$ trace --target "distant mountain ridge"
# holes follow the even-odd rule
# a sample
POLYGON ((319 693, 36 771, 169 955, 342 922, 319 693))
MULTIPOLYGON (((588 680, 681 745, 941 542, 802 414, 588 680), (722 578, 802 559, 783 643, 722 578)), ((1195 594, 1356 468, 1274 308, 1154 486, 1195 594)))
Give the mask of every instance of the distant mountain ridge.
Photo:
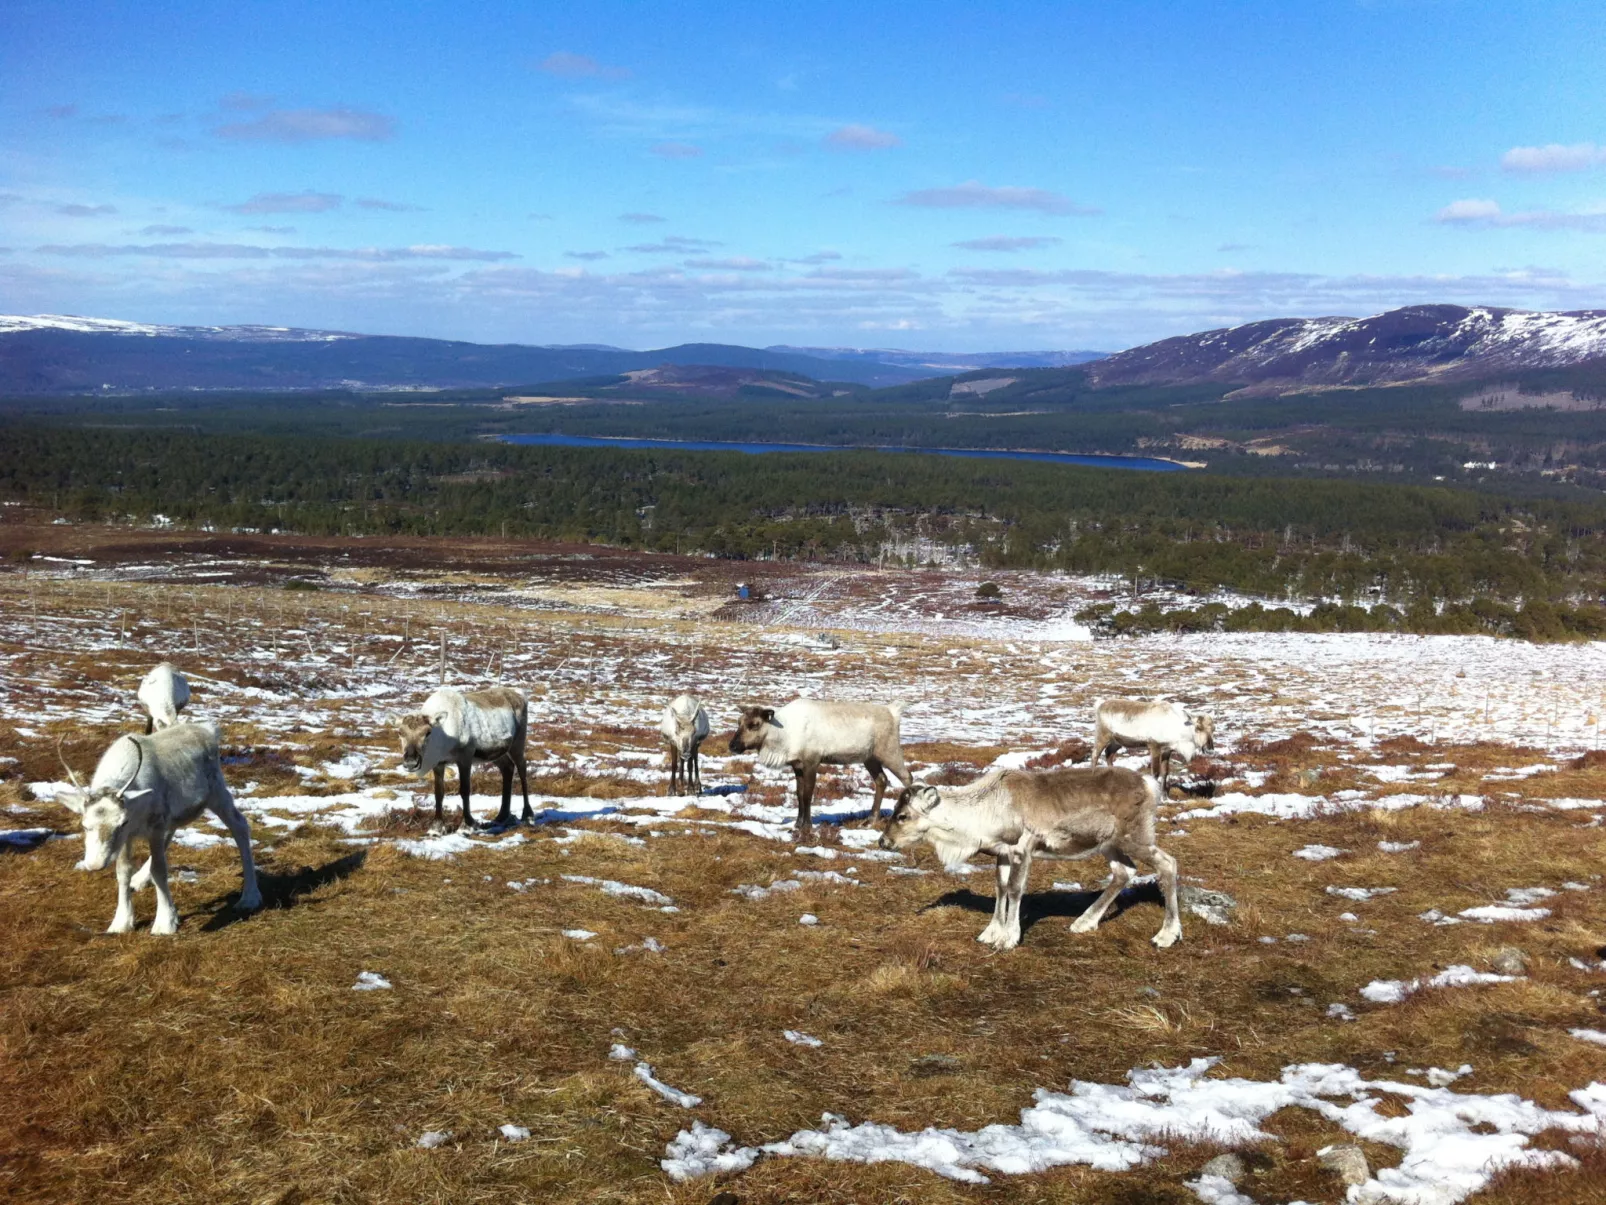
POLYGON ((874 362, 916 368, 929 368, 944 374, 963 373, 992 368, 1016 368, 1069 367, 1104 358, 1111 353, 1091 350, 1047 350, 1003 352, 952 353, 924 352, 885 348, 862 349, 774 345, 765 350, 805 355, 834 360, 874 362))
POLYGON ((1569 366, 1606 356, 1606 310, 1551 312, 1449 305, 1417 305, 1363 318, 1335 317, 1269 320, 1170 338, 1124 351, 1088 364, 1089 379, 1097 386, 1190 384, 1204 382, 1240 384, 1250 393, 1277 393, 1305 388, 1484 378, 1503 372, 1569 366))
POLYGON ((717 344, 688 344, 642 352, 596 345, 562 346, 498 345, 269 326, 170 326, 71 316, 0 316, 0 393, 34 395, 184 390, 265 390, 498 388, 621 374, 670 365, 694 365, 776 372, 875 387, 902 384, 939 374, 877 361, 829 360, 785 352, 717 344))

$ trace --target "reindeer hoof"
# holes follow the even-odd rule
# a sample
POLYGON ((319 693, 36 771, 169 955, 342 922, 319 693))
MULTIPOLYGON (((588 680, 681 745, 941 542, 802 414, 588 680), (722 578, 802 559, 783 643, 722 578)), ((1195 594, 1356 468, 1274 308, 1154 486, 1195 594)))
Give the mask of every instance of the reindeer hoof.
POLYGON ((259 890, 254 890, 248 894, 243 893, 233 907, 238 911, 245 912, 259 910, 263 904, 262 898, 259 890))
POLYGON ((1093 931, 1097 927, 1095 922, 1089 922, 1082 918, 1078 918, 1075 922, 1074 920, 1069 927, 1069 932, 1077 934, 1085 934, 1093 931))
POLYGON ((1153 943, 1159 948, 1168 948, 1177 942, 1182 934, 1178 930, 1163 929, 1152 938, 1153 943))

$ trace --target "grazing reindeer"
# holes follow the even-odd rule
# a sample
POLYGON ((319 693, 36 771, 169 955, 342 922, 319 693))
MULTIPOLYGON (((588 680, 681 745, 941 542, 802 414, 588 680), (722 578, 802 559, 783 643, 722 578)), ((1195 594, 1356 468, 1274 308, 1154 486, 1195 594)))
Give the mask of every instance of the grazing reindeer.
POLYGON ((902 758, 900 724, 904 703, 884 705, 798 699, 778 709, 755 706, 745 707, 729 746, 731 754, 755 751, 763 764, 775 768, 789 766, 795 773, 798 802, 797 832, 800 836, 812 830, 810 811, 819 765, 863 764, 872 777, 875 790, 872 819, 879 822, 889 769, 905 787, 912 781, 902 758))
POLYGON ((104 753, 87 789, 63 760, 74 789, 61 794, 61 802, 81 817, 86 851, 76 868, 95 872, 116 859, 118 905, 108 933, 127 933, 135 928, 132 893, 154 883, 158 904, 151 934, 164 935, 176 932, 179 919, 168 888, 167 847, 175 831, 209 809, 228 827, 241 856, 243 883, 236 909, 249 912, 261 906, 247 822, 237 809, 222 774, 216 729, 184 722, 146 736, 123 736, 104 753), (137 873, 133 873, 133 842, 139 838, 147 842, 150 857, 137 873))
POLYGON ((445 787, 445 767, 448 762, 456 765, 465 827, 477 827, 470 810, 471 769, 475 762, 495 763, 502 771, 502 801, 494 825, 512 824, 511 803, 513 771, 517 770, 523 797, 522 821, 534 820, 529 800, 526 763, 527 703, 523 695, 510 688, 499 687, 465 693, 453 688, 439 688, 427 698, 420 713, 395 718, 402 735, 403 767, 421 776, 433 772, 437 824, 441 822, 445 787))
POLYGON ((137 697, 147 712, 146 736, 156 729, 169 727, 177 723, 178 713, 184 709, 190 698, 190 690, 185 676, 171 663, 161 662, 144 677, 137 691, 137 697))
POLYGON ((1145 748, 1150 754, 1152 774, 1161 781, 1162 789, 1168 788, 1171 759, 1179 756, 1185 765, 1201 750, 1213 750, 1214 720, 1208 716, 1190 713, 1178 703, 1129 700, 1107 700, 1097 703, 1095 711, 1095 731, 1091 761, 1095 766, 1103 755, 1111 765, 1117 748, 1145 748))
POLYGON ((699 701, 689 694, 681 694, 666 707, 658 728, 668 747, 671 771, 669 793, 699 795, 701 791, 700 766, 700 745, 710 732, 709 717, 699 701))
POLYGON ((1166 904, 1166 922, 1152 940, 1158 947, 1167 948, 1181 937, 1176 861, 1155 844, 1154 825, 1160 794, 1156 780, 1121 767, 1041 770, 993 770, 969 785, 945 788, 915 783, 902 792, 880 841, 882 848, 904 850, 922 838, 930 842, 948 870, 956 869, 979 851, 996 856, 997 892, 993 919, 976 939, 1002 952, 1020 942, 1020 901, 1025 891, 1034 852, 1040 849, 1077 857, 1100 855, 1109 858, 1112 879, 1097 900, 1070 927, 1075 934, 1093 931, 1120 891, 1131 881, 1134 858, 1155 868, 1166 904))

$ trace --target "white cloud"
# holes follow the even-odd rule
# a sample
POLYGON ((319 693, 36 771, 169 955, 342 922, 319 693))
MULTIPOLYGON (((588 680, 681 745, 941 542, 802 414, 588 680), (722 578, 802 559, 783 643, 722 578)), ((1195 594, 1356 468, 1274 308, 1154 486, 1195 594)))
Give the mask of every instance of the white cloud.
POLYGON ((74 217, 87 217, 112 215, 118 212, 115 206, 108 204, 100 204, 92 205, 77 203, 68 203, 55 206, 55 212, 60 215, 74 217))
POLYGON ((1532 210, 1507 213, 1494 200, 1480 199, 1456 200, 1433 215, 1436 222, 1470 227, 1499 228, 1524 227, 1549 231, 1558 230, 1591 233, 1606 233, 1606 206, 1575 212, 1561 212, 1549 210, 1532 210))
POLYGON ((897 203, 915 206, 937 208, 989 207, 1035 210, 1046 214, 1089 216, 1100 214, 1100 210, 1079 204, 1060 194, 1037 188, 1008 186, 990 187, 972 179, 957 186, 911 191, 899 198, 897 203))
POLYGON ((829 148, 855 151, 889 149, 902 145, 902 139, 894 133, 863 124, 850 123, 840 126, 826 134, 823 141, 829 148))
POLYGON ((653 224, 665 222, 667 219, 659 215, 645 212, 629 212, 618 215, 620 221, 633 224, 653 224))
POLYGON ((259 193, 244 202, 220 207, 229 211, 242 214, 279 213, 314 213, 330 211, 339 208, 343 199, 339 194, 320 193, 308 190, 300 193, 259 193))
POLYGON ((683 254, 704 251, 723 245, 715 241, 677 236, 668 236, 654 244, 638 244, 625 247, 625 251, 650 254, 683 254))
POLYGON ((225 124, 214 129, 213 134, 221 138, 237 141, 295 143, 319 140, 344 139, 375 141, 390 139, 395 133, 396 119, 386 115, 341 106, 325 109, 304 109, 271 111, 252 121, 225 124))
POLYGON ((1606 165, 1606 147, 1588 141, 1569 145, 1553 144, 1542 146, 1519 146, 1506 151, 1501 158, 1501 167, 1508 172, 1531 174, 1577 171, 1606 165))
POLYGON ((994 252, 1013 252, 1025 250, 1036 250, 1060 244, 1064 239, 1051 236, 990 236, 981 238, 956 242, 950 245, 956 248, 967 250, 994 252))
POLYGON ((358 197, 354 203, 360 208, 370 210, 394 212, 423 212, 423 207, 406 203, 395 202, 377 198, 365 197, 358 197))
POLYGON ((173 259, 239 259, 348 260, 374 263, 410 260, 432 260, 492 262, 520 258, 516 253, 433 244, 419 244, 397 248, 268 247, 251 244, 200 243, 191 242, 159 244, 51 244, 36 248, 37 253, 55 256, 94 258, 133 256, 173 259))
POLYGON ((627 78, 633 73, 627 68, 604 65, 591 56, 562 51, 552 53, 535 65, 536 69, 545 73, 565 78, 598 78, 615 80, 627 78))
POLYGON ((744 271, 748 272, 773 270, 773 265, 765 260, 739 256, 723 258, 686 260, 684 266, 690 268, 708 270, 744 271))

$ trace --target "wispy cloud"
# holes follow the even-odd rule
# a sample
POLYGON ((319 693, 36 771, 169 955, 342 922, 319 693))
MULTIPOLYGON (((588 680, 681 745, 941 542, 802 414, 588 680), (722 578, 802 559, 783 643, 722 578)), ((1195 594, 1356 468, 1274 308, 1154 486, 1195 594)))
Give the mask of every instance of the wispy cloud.
POLYGON ((191 243, 156 244, 51 244, 35 248, 39 254, 94 259, 129 256, 175 259, 251 259, 344 260, 375 263, 421 260, 496 262, 520 258, 516 253, 443 245, 422 244, 396 248, 267 247, 249 244, 191 243))
POLYGON ((956 242, 950 245, 959 249, 989 252, 1013 252, 1041 249, 1063 243, 1063 239, 1052 236, 990 236, 981 238, 956 242))
POLYGON ((1524 174, 1542 174, 1583 170, 1606 165, 1606 147, 1589 141, 1569 145, 1551 144, 1540 146, 1519 146, 1506 151, 1501 158, 1501 166, 1505 171, 1524 174))
POLYGON ((396 129, 396 119, 387 115, 341 106, 324 109, 273 110, 254 120, 220 125, 212 131, 214 135, 228 140, 254 142, 300 143, 319 140, 346 139, 362 141, 382 141, 392 137, 396 129))
POLYGON ((221 108, 233 111, 248 111, 271 106, 277 98, 272 95, 255 94, 243 91, 234 91, 222 97, 219 103, 221 108))
POLYGON ((586 251, 564 251, 564 257, 584 261, 596 261, 609 258, 609 252, 598 250, 590 250, 586 251))
POLYGON ((628 212, 619 215, 619 221, 637 225, 662 223, 668 220, 659 215, 645 212, 628 212))
POLYGON ((89 205, 78 203, 68 203, 56 205, 53 211, 62 216, 79 217, 88 217, 112 215, 118 212, 115 206, 108 204, 89 205))
POLYGON ((972 180, 956 186, 910 191, 897 199, 900 204, 933 208, 1003 208, 1033 210, 1053 215, 1096 216, 1102 210, 1082 205, 1060 194, 1037 188, 1008 186, 990 187, 972 180))
POLYGON ((355 200, 356 207, 367 210, 393 212, 424 212, 423 207, 411 204, 391 201, 368 197, 360 197, 355 200))
POLYGON ((674 141, 667 141, 656 144, 650 148, 650 153, 656 156, 667 159, 688 159, 701 157, 704 153, 701 147, 689 143, 674 141))
POLYGON ((902 139, 896 134, 867 125, 850 123, 832 130, 824 136, 823 141, 826 146, 833 149, 859 151, 889 149, 902 145, 902 139))
POLYGON ((752 272, 773 270, 773 265, 766 261, 748 257, 731 257, 725 258, 696 259, 685 261, 683 266, 696 269, 752 272))
POLYGON ((138 233, 143 237, 164 236, 175 236, 193 233, 192 228, 176 225, 154 224, 143 227, 138 233))
POLYGON ((721 246, 720 242, 677 236, 668 236, 658 243, 627 246, 623 250, 640 253, 655 254, 680 254, 704 251, 721 246))
POLYGON ((265 233, 282 236, 294 234, 298 231, 295 226, 281 225, 258 225, 244 228, 249 231, 265 233))
POLYGON ((1545 230, 1561 230, 1596 233, 1606 231, 1606 207, 1576 212, 1563 212, 1540 209, 1505 213, 1497 201, 1489 199, 1470 198, 1455 201, 1439 210, 1434 216, 1434 222, 1469 227, 1498 228, 1524 227, 1545 230))
POLYGON ((300 193, 258 193, 246 201, 220 207, 226 210, 242 214, 289 213, 314 213, 325 212, 339 208, 343 200, 342 195, 323 193, 308 190, 300 193))
POLYGON ((800 264, 811 265, 816 265, 839 261, 843 258, 842 253, 832 250, 822 250, 793 261, 800 264))
POLYGON ((633 73, 628 68, 604 65, 591 56, 562 51, 552 53, 535 65, 536 69, 545 73, 564 78, 598 78, 612 80, 629 78, 633 73))

